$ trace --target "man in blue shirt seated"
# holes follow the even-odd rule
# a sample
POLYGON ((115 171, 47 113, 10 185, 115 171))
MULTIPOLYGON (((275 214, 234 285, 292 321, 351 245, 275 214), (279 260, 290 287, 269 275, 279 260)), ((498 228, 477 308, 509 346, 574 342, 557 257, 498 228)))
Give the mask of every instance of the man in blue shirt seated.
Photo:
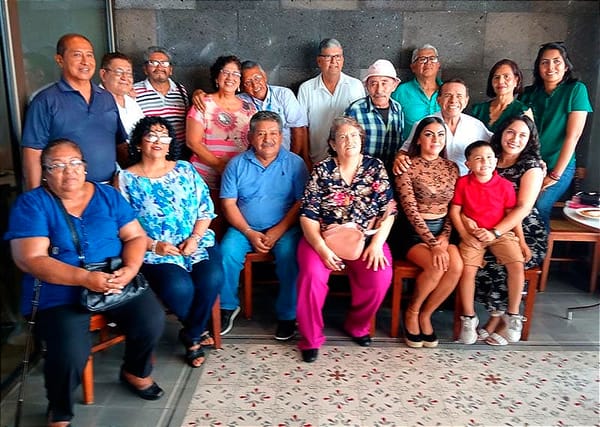
POLYGON ((296 299, 296 281, 298 273, 296 250, 301 233, 298 223, 298 212, 308 174, 304 161, 297 155, 281 148, 283 124, 278 114, 270 111, 260 111, 253 116, 250 122, 249 138, 251 149, 236 156, 228 164, 222 176, 220 196, 224 213, 231 226, 225 234, 221 243, 225 276, 221 296, 222 335, 230 333, 234 320, 240 311, 238 293, 239 276, 247 253, 253 251, 261 253, 273 252, 275 259, 275 267, 280 285, 275 307, 278 323, 275 338, 283 341, 292 338, 295 333, 296 299))
POLYGON ((41 151, 50 141, 63 138, 78 142, 83 154, 83 158, 87 159, 87 181, 107 182, 111 180, 116 169, 117 145, 126 142, 127 136, 120 119, 118 109, 114 99, 110 93, 91 82, 96 65, 92 43, 84 36, 79 34, 66 34, 59 39, 56 50, 55 61, 61 69, 61 79, 38 93, 33 99, 27 112, 21 145, 23 156, 23 170, 26 189, 37 188, 41 183, 41 151))
POLYGON ((426 44, 413 50, 411 60, 410 68, 415 76, 415 78, 399 85, 390 97, 401 104, 404 114, 404 120, 403 141, 406 141, 414 124, 425 117, 440 111, 440 107, 437 101, 438 92, 442 82, 438 76, 441 66, 437 49, 433 46, 429 44, 426 44))

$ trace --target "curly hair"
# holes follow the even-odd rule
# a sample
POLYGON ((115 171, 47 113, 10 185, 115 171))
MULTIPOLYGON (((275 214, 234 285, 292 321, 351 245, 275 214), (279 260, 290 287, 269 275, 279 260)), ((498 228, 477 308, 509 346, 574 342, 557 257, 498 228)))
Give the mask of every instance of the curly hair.
MULTIPOLYGON (((447 132, 445 125, 442 119, 436 116, 428 116, 419 121, 416 126, 414 134, 407 151, 410 158, 415 157, 421 155, 421 146, 417 143, 425 127, 433 123, 438 123, 444 127, 445 132, 447 132)), ((446 139, 444 147, 441 151, 439 155, 442 158, 446 158, 447 134, 445 138, 446 139)))
POLYGON ((539 136, 536 126, 533 120, 526 115, 522 114, 521 115, 517 115, 504 120, 499 129, 495 132, 490 141, 490 143, 498 158, 500 158, 503 152, 501 142, 504 131, 512 124, 517 121, 521 121, 526 124, 530 132, 529 139, 523 151, 520 153, 518 161, 531 160, 541 161, 539 136))
POLYGON ((172 138, 166 158, 168 160, 177 160, 181 153, 181 142, 177 141, 174 127, 165 119, 158 116, 149 116, 139 120, 132 131, 129 146, 129 159, 131 165, 139 163, 141 160, 141 155, 140 148, 143 139, 151 130, 153 126, 158 125, 167 129, 169 137, 172 138))
POLYGON ((215 90, 218 90, 217 81, 219 75, 224 66, 230 63, 234 63, 237 67, 239 72, 241 73, 242 65, 240 60, 237 56, 232 55, 228 56, 222 56, 218 57, 209 70, 210 74, 210 80, 212 85, 215 90))

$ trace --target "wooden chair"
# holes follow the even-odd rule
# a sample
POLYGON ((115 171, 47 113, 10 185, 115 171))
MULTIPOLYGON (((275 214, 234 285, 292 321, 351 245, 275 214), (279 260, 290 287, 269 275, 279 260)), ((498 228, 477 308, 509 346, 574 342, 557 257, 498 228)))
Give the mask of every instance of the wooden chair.
MULTIPOLYGON (((539 267, 533 267, 533 268, 525 270, 525 279, 527 284, 522 293, 522 297, 524 301, 524 317, 528 320, 523 323, 523 326, 521 337, 521 341, 527 341, 528 339, 530 328, 533 318, 533 314, 537 290, 540 282, 540 278, 542 271, 539 267)), ((461 324, 460 323, 460 317, 462 313, 462 307, 457 289, 455 299, 454 320, 453 329, 454 341, 459 338, 461 324)))
MULTIPOLYGON (((274 262, 274 256, 270 253, 265 254, 261 253, 251 252, 246 255, 243 272, 243 281, 242 285, 243 291, 243 313, 247 320, 252 317, 253 310, 252 306, 253 302, 252 292, 254 284, 253 273, 253 263, 261 263, 274 262)), ((376 315, 371 320, 370 334, 374 337, 376 329, 376 315)), ((330 296, 342 295, 347 296, 349 292, 330 292, 330 296)), ((345 269, 339 272, 332 272, 332 275, 346 275, 345 269)))
MULTIPOLYGON (((89 328, 90 332, 98 332, 98 342, 92 346, 91 352, 83 371, 82 380, 83 404, 94 404, 94 384, 93 357, 95 353, 102 351, 124 341, 126 337, 118 331, 118 327, 114 323, 110 323, 103 314, 93 314, 90 319, 90 324, 89 328)), ((221 327, 220 308, 220 300, 218 296, 212 308, 212 319, 214 346, 217 349, 222 348, 222 340, 220 334, 221 327)))
POLYGON ((404 280, 415 279, 420 271, 420 268, 412 262, 405 260, 395 260, 393 264, 392 295, 392 304, 391 321, 390 336, 394 338, 398 337, 399 333, 401 314, 401 303, 404 280))
POLYGON ((546 257, 542 266, 542 273, 539 287, 540 291, 545 291, 547 284, 550 266, 551 261, 572 261, 581 260, 580 258, 568 257, 553 257, 553 251, 555 242, 588 242, 594 244, 591 262, 590 292, 595 293, 597 286, 597 279, 599 271, 600 261, 600 232, 590 230, 571 222, 564 218, 550 220, 550 232, 548 236, 548 247, 546 257))

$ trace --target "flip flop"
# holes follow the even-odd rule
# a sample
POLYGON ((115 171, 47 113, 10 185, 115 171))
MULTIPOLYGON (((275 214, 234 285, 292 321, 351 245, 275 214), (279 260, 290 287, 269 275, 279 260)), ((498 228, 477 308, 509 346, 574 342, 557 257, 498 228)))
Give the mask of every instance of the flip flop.
POLYGON ((481 328, 477 330, 478 337, 477 340, 480 341, 485 341, 490 335, 488 331, 485 328, 481 328))
POLYGON ((508 341, 502 336, 497 333, 493 332, 495 333, 490 334, 488 338, 484 341, 489 345, 496 346, 504 346, 508 344, 508 341))

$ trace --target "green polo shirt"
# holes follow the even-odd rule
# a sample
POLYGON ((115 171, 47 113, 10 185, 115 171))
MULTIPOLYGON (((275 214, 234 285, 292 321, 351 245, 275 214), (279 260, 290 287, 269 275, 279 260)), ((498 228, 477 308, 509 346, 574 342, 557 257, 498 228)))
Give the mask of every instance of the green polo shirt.
MULTIPOLYGON (((550 170, 554 168, 558 159, 566 134, 568 114, 574 111, 580 111, 593 112, 586 86, 581 82, 577 81, 569 83, 561 83, 551 94, 547 94, 543 87, 531 86, 527 87, 521 97, 521 101, 532 108, 536 125, 538 130, 541 147, 541 155, 550 170)), ((571 160, 573 161, 575 154, 571 160)))
MULTIPOLYGON (((434 92, 429 99, 415 78, 410 81, 400 84, 390 97, 401 104, 404 115, 404 126, 402 134, 403 142, 407 139, 411 132, 413 125, 425 117, 440 111, 440 107, 437 101, 438 91, 434 92)), ((437 79, 438 87, 442 84, 441 80, 437 79)))

